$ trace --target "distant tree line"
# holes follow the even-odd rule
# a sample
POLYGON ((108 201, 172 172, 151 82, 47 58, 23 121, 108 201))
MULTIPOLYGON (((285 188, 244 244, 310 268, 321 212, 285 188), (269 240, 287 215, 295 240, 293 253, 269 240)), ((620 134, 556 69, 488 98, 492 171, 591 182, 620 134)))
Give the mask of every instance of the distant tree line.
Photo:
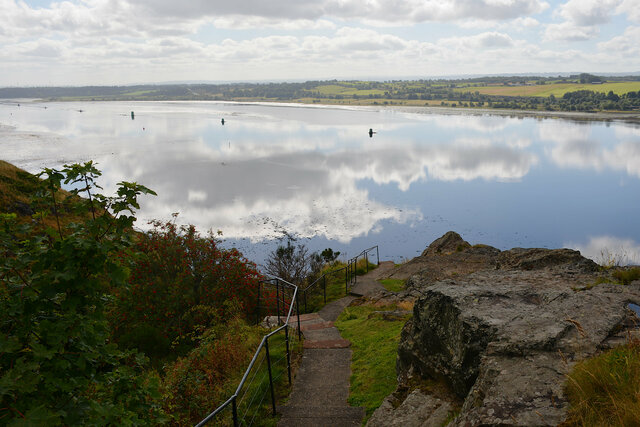
MULTIPOLYGON (((584 90, 567 93, 561 97, 514 96, 481 94, 476 88, 480 86, 504 86, 561 83, 578 83, 589 84, 605 82, 603 77, 584 73, 567 77, 500 76, 449 80, 441 79, 406 81, 397 80, 385 81, 309 81, 301 83, 251 83, 112 86, 8 88, 0 88, 0 98, 33 98, 49 100, 168 100, 264 100, 287 101, 311 98, 318 102, 325 100, 370 100, 375 104, 391 104, 397 101, 430 101, 444 106, 463 107, 502 108, 525 110, 570 111, 632 110, 640 108, 638 92, 631 92, 621 95, 584 90)), ((638 76, 607 77, 607 81, 638 81, 638 76)))

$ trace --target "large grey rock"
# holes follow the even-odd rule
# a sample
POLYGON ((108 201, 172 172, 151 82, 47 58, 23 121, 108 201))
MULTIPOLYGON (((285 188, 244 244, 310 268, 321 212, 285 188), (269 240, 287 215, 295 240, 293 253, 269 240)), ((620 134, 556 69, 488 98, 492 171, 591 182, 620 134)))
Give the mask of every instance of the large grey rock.
POLYGON ((558 268, 570 271, 595 272, 599 270, 599 266, 592 260, 582 257, 579 251, 568 249, 548 249, 536 248, 532 249, 514 248, 510 250, 501 252, 497 257, 496 262, 496 268, 505 269, 535 270, 549 268, 558 268))
POLYGON ((442 236, 434 241, 423 251, 422 256, 435 255, 443 255, 455 252, 459 252, 472 246, 467 242, 457 233, 453 231, 449 231, 442 236))
POLYGON ((440 427, 447 419, 453 408, 451 404, 447 401, 423 392, 419 389, 415 389, 399 403, 393 394, 387 397, 376 411, 372 415, 365 426, 369 427, 440 427))
POLYGON ((421 296, 414 305, 413 319, 405 325, 399 347, 397 366, 400 380, 406 380, 414 376, 444 379, 464 402, 461 414, 456 421, 456 425, 556 425, 565 419, 567 404, 563 389, 566 374, 575 361, 588 357, 607 347, 609 340, 621 331, 634 314, 625 307, 630 302, 640 303, 640 283, 624 286, 604 284, 588 288, 595 280, 591 264, 572 252, 565 252, 517 250, 502 260, 500 267, 518 267, 526 270, 485 270, 457 279, 448 279, 420 288, 421 296))

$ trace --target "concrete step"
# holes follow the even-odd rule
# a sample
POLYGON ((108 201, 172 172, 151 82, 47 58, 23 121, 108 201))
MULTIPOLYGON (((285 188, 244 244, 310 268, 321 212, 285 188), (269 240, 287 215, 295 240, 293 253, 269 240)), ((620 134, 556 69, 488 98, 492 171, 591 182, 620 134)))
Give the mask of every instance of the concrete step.
POLYGON ((364 415, 364 409, 360 407, 338 406, 284 406, 277 409, 283 415, 278 424, 279 427, 305 426, 336 426, 343 427, 360 426, 364 415))

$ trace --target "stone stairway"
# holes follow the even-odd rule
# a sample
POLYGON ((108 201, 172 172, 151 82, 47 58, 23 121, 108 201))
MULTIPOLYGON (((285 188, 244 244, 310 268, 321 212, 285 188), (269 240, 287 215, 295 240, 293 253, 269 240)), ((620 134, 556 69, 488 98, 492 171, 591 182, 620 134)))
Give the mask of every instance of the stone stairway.
POLYGON ((282 415, 278 427, 291 427, 295 426, 322 427, 330 426, 343 427, 360 426, 364 416, 364 409, 360 407, 350 407, 348 403, 351 355, 350 342, 342 338, 333 323, 342 311, 356 297, 348 296, 328 304, 320 312, 300 315, 301 329, 305 337, 302 361, 295 379, 290 397, 286 405, 280 406, 277 411, 282 415))

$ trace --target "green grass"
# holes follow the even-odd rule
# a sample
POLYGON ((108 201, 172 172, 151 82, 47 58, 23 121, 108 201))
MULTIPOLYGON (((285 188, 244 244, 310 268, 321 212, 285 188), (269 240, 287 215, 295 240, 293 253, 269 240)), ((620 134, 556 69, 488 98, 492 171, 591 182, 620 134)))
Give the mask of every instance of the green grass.
POLYGON ((386 291, 387 290, 391 292, 399 292, 405 289, 405 281, 400 279, 383 279, 378 281, 385 287, 386 291))
POLYGON ((581 90, 589 90, 595 92, 599 92, 608 93, 610 90, 619 95, 634 91, 640 90, 640 82, 613 82, 599 85, 590 84, 568 83, 559 83, 542 85, 526 86, 481 86, 461 88, 454 89, 458 92, 477 92, 488 95, 519 96, 525 96, 546 97, 553 95, 556 97, 561 97, 566 93, 581 90))
POLYGON ((615 271, 612 275, 615 278, 623 285, 627 285, 635 280, 640 279, 640 268, 636 267, 635 268, 620 270, 615 271))
MULTIPOLYGON (((344 267, 344 263, 337 263, 332 266, 324 269, 322 274, 327 274, 326 279, 326 303, 334 301, 346 295, 345 280, 345 270, 335 271, 344 267)), ((321 279, 320 281, 307 291, 306 300, 304 298, 304 292, 300 297, 301 308, 306 312, 315 312, 322 308, 325 304, 324 297, 323 283, 321 279), (305 301, 306 303, 306 310, 305 307, 305 301)))
MULTIPOLYGON (((341 262, 336 262, 324 269, 320 274, 327 274, 326 279, 326 304, 346 296, 347 292, 345 285, 345 270, 339 270, 347 265, 341 262)), ((300 296, 300 300, 301 310, 306 313, 317 312, 325 305, 324 288, 322 279, 309 289, 306 294, 306 302, 304 291, 300 296)), ((356 265, 356 275, 363 275, 367 273, 367 266, 365 260, 361 258, 356 265)), ((374 270, 378 265, 369 262, 368 271, 374 270)))
POLYGON ((578 363, 569 374, 566 389, 570 404, 569 417, 563 426, 640 426, 640 341, 632 340, 627 344, 613 349, 594 358, 578 363))
POLYGON ((406 321, 387 321, 378 316, 371 314, 375 311, 396 309, 393 307, 377 307, 362 305, 361 306, 347 307, 339 317, 335 324, 343 338, 350 340, 352 344, 352 356, 349 404, 353 406, 363 406, 366 412, 365 422, 380 405, 385 397, 394 391, 397 385, 395 365, 398 345, 401 331, 406 321))

